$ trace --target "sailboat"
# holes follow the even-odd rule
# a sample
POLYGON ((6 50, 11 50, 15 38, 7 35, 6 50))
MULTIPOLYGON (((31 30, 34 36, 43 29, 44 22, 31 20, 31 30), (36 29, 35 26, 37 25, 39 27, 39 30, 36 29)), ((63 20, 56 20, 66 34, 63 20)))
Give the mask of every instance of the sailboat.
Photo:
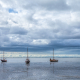
POLYGON ((27 50, 27 58, 25 62, 28 64, 29 62, 30 64, 30 60, 28 58, 28 47, 27 50))
POLYGON ((1 59, 2 62, 6 62, 8 61, 4 59, 4 50, 3 52, 3 59, 1 59))
POLYGON ((53 50, 53 59, 50 58, 50 62, 58 62, 58 60, 54 59, 54 48, 53 50))

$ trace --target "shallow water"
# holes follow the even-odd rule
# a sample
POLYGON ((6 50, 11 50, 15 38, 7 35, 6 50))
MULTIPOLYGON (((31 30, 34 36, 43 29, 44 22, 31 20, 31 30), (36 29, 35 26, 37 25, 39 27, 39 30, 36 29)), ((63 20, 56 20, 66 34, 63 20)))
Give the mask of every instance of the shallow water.
POLYGON ((30 58, 30 64, 27 65, 25 62, 26 58, 7 58, 7 61, 9 62, 2 63, 1 61, 0 66, 0 80, 80 80, 80 58, 56 58, 60 61, 56 62, 51 62, 50 64, 49 59, 51 58, 30 58))

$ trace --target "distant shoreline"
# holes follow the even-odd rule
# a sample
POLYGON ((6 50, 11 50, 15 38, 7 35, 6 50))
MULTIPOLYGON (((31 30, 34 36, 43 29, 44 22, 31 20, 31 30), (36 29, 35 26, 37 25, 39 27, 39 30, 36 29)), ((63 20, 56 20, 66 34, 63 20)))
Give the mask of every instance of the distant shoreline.
MULTIPOLYGON (((80 58, 80 57, 53 57, 56 58, 80 58)), ((54 58, 52 57, 28 57, 31 58, 54 58)), ((27 58, 25 57, 5 57, 8 58, 27 58)), ((1 56, 0 58, 2 58, 1 56)))

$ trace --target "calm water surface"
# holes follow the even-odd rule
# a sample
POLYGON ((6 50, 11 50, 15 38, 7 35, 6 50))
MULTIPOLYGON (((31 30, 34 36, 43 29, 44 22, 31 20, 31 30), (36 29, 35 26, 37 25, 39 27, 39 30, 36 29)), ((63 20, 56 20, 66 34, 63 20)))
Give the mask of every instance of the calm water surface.
POLYGON ((55 58, 59 60, 60 61, 53 63, 55 62, 51 62, 50 64, 49 59, 51 58, 30 58, 30 62, 31 61, 29 65, 25 64, 25 62, 26 58, 7 58, 8 62, 4 63, 0 62, 0 80, 80 80, 80 58, 55 58))

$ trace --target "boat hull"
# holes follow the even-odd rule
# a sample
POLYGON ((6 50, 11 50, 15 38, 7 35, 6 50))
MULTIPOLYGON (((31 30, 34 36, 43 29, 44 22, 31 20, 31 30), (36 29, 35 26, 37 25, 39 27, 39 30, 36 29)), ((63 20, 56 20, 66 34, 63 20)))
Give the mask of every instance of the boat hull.
POLYGON ((28 64, 31 62, 28 60, 24 61, 28 64))
POLYGON ((50 62, 58 62, 58 60, 50 60, 50 62))
POLYGON ((7 60, 0 60, 3 62, 7 62, 7 60))

